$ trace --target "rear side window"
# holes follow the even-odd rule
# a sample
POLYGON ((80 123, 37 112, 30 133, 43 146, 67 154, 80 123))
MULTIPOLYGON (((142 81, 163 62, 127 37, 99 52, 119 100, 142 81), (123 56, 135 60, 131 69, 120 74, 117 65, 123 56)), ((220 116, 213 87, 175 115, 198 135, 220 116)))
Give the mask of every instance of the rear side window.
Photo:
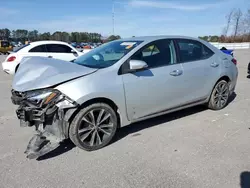
POLYGON ((48 52, 53 53, 72 53, 71 50, 73 50, 69 47, 65 45, 57 44, 48 44, 46 45, 47 47, 48 52))
POLYGON ((206 46, 199 42, 194 40, 180 39, 176 41, 179 49, 179 54, 180 62, 185 62, 201 60, 206 59, 210 57, 215 53, 206 46))
POLYGON ((203 46, 203 56, 205 59, 210 57, 215 53, 213 51, 206 46, 205 45, 201 45, 203 46))
POLYGON ((37 46, 29 50, 29 52, 33 52, 34 54, 34 52, 39 53, 46 53, 47 52, 46 47, 45 45, 41 45, 37 46))

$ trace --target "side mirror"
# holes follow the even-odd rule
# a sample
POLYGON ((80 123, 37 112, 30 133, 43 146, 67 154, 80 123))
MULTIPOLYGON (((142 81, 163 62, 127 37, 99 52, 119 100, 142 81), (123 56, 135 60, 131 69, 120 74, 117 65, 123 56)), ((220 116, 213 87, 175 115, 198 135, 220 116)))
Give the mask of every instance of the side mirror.
POLYGON ((71 53, 73 53, 76 58, 78 55, 78 53, 74 50, 72 48, 71 53))
POLYGON ((139 60, 130 60, 129 64, 130 66, 130 70, 139 70, 146 69, 148 66, 146 62, 139 60))

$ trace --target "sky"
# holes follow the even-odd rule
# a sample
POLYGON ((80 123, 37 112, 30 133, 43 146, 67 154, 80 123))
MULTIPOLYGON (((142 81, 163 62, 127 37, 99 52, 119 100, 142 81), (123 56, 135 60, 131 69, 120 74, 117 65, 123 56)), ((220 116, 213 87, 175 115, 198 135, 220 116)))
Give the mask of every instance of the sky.
POLYGON ((114 34, 123 37, 155 35, 185 35, 194 37, 208 35, 220 35, 226 23, 226 15, 234 8, 240 8, 244 13, 250 6, 250 0, 160 0, 70 0, 1 0, 0 11, 0 28, 8 28, 12 30, 17 29, 37 30, 40 32, 53 32, 58 31, 75 32, 96 32, 106 36, 113 34, 112 8, 114 5, 114 34))

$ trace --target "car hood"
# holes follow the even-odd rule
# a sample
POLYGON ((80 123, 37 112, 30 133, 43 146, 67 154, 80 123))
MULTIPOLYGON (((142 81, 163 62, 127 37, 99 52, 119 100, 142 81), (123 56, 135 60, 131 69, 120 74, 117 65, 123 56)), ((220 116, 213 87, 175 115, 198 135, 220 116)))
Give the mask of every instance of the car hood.
POLYGON ((86 67, 66 61, 54 59, 43 57, 25 57, 21 62, 15 75, 13 80, 12 87, 14 90, 22 92, 32 90, 50 87, 85 75, 91 74, 99 69, 95 69, 86 67))

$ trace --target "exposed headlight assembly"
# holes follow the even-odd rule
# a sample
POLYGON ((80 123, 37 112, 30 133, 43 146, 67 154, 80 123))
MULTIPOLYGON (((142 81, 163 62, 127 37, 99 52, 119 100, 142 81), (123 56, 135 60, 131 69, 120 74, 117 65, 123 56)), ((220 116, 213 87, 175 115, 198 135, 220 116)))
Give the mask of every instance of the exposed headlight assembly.
POLYGON ((30 91, 25 94, 25 96, 26 100, 30 102, 35 105, 42 107, 42 106, 47 105, 51 102, 58 98, 61 94, 58 90, 50 89, 45 89, 47 90, 42 90, 30 91))

